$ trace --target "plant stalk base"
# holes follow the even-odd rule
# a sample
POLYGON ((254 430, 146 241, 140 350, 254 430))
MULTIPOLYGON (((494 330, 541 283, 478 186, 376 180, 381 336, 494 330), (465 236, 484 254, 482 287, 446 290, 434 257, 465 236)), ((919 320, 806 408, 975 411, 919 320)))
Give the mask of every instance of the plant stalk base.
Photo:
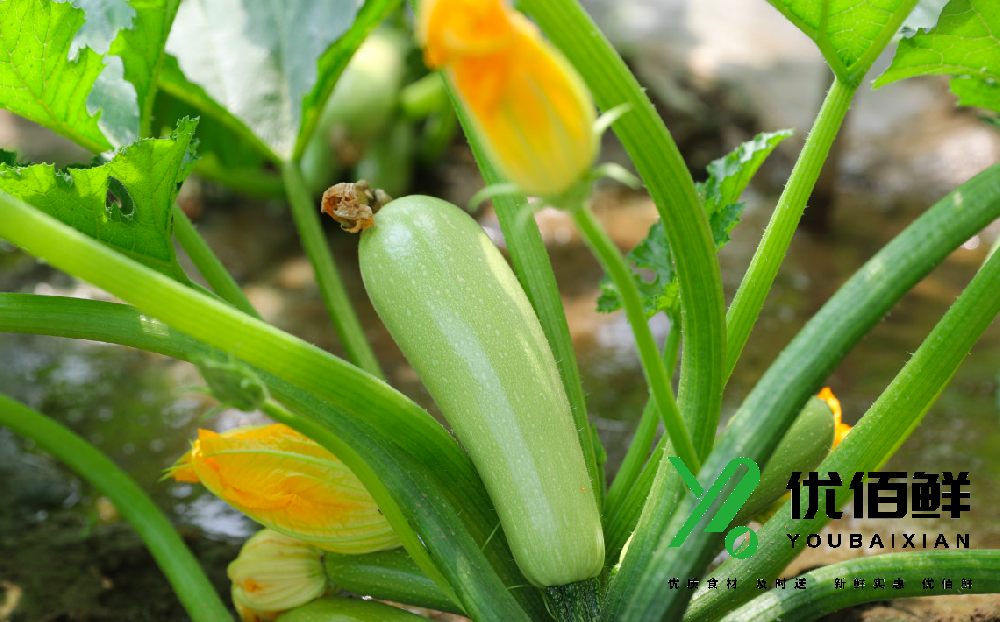
POLYGON ((544 588, 543 592, 546 606, 549 612, 557 622, 596 622, 600 617, 600 581, 596 578, 579 581, 561 586, 552 586, 544 588))

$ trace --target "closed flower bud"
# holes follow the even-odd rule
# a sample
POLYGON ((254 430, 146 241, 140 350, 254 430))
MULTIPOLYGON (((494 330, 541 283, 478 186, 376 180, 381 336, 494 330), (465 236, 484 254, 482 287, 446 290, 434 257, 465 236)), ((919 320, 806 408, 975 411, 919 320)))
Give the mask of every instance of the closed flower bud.
POLYGON ((469 116, 492 161, 508 179, 526 193, 543 197, 559 197, 579 181, 594 163, 597 152, 597 139, 594 134, 595 108, 590 94, 579 75, 559 51, 546 40, 529 20, 509 7, 505 0, 423 0, 420 5, 417 28, 427 66, 442 70, 469 116))
POLYGON ((261 524, 280 533, 305 541, 322 549, 344 554, 359 554, 399 547, 400 543, 371 496, 354 474, 336 457, 314 441, 282 424, 239 428, 221 434, 199 429, 199 437, 188 452, 168 471, 168 475, 179 481, 200 482, 210 491, 261 524))
POLYGON ((244 622, 267 622, 274 619, 283 612, 305 604, 322 596, 328 590, 328 583, 323 568, 321 551, 312 545, 265 528, 253 536, 244 544, 238 557, 228 566, 228 575, 232 583, 232 595, 233 601, 244 622))

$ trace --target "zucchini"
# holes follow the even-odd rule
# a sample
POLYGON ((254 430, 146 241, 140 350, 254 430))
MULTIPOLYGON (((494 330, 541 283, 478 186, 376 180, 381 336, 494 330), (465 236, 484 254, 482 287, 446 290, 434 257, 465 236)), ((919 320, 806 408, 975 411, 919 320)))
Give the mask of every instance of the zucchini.
POLYGON ((824 400, 813 395, 802 409, 772 454, 761 474, 761 480, 730 526, 742 525, 770 508, 774 503, 782 501, 787 492, 787 484, 793 471, 807 473, 815 469, 829 454, 834 440, 835 422, 832 410, 824 400))
POLYGON ((505 260, 476 222, 460 208, 437 198, 411 196, 392 201, 373 216, 374 224, 360 236, 360 265, 365 287, 379 316, 429 391, 477 468, 497 511, 515 560, 527 580, 538 587, 561 586, 598 576, 604 562, 604 544, 600 517, 569 407, 551 350, 530 303, 505 260))
POLYGON ((328 128, 338 125, 345 127, 349 139, 364 143, 383 132, 394 116, 406 71, 406 55, 410 47, 409 37, 406 33, 389 28, 374 31, 359 48, 339 79, 324 108, 318 127, 328 128))

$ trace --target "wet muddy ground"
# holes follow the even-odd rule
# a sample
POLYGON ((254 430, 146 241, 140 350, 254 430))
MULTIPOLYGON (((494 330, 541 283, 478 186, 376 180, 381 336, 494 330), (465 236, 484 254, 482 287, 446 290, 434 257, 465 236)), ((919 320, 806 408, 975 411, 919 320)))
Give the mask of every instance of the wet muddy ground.
MULTIPOLYGON (((947 191, 1000 157, 1000 139, 967 111, 955 111, 942 81, 929 80, 863 95, 851 118, 828 231, 798 234, 725 395, 724 418, 733 414, 744 396, 797 330, 870 255, 947 191)), ((188 364, 100 343, 0 334, 0 390, 70 426, 127 470, 176 523, 222 593, 229 593, 224 569, 254 525, 217 500, 186 484, 157 481, 202 426, 225 430, 260 418, 229 410, 202 421, 213 401, 187 389, 202 382, 188 364)), ((0 428, 0 479, 5 503, 0 504, 0 622, 108 622, 185 620, 185 614, 136 536, 109 505, 65 468, 0 428)), ((693 167, 699 168, 758 131, 796 125, 800 141, 821 93, 822 73, 794 39, 759 52, 772 66, 741 82, 734 52, 704 44, 704 17, 698 3, 684 3, 688 56, 678 61, 653 37, 635 39, 637 71, 646 79, 693 167)), ((846 518, 829 525, 825 533, 970 533, 973 548, 1000 548, 1000 452, 998 378, 1000 367, 1000 325, 993 323, 936 404, 885 468, 900 471, 969 471, 972 510, 958 520, 904 519, 898 522, 846 518)), ((190 193, 188 207, 200 214, 198 226, 269 322, 339 354, 340 350, 286 210, 280 202, 245 201, 206 184, 190 193)), ((622 457, 647 395, 627 323, 619 314, 603 315, 594 311, 601 271, 563 214, 545 209, 537 215, 555 267, 588 395, 588 407, 609 454, 610 472, 622 457)), ((848 356, 827 382, 843 403, 846 421, 854 424, 894 376, 970 278, 1000 233, 998 222, 969 241, 919 285, 848 356)), ((744 219, 719 257, 728 301, 738 285, 797 150, 793 139, 765 168, 750 192, 744 219)), ((329 239, 368 334, 393 385, 433 411, 433 404, 366 301, 358 274, 354 239, 327 222, 329 239)), ((836 615, 837 620, 993 620, 1000 616, 1000 601, 994 596, 958 596, 886 602, 836 615)), ((103 293, 55 272, 0 242, 0 290, 104 298, 103 293)), ((595 197, 595 210, 622 249, 633 247, 657 218, 646 196, 606 186, 595 197)), ((417 185, 462 205, 480 185, 467 151, 457 144, 440 167, 423 175, 417 185)), ((0 123, 0 142, 36 150, 27 156, 40 160, 62 147, 44 134, 7 121, 0 123)), ((785 573, 789 577, 810 567, 868 553, 868 549, 829 548, 808 549, 785 573)), ((489 209, 478 217, 495 241, 504 244, 489 209)), ((620 147, 609 141, 603 157, 623 161, 620 147)), ((656 317, 653 330, 661 339, 669 326, 656 317)), ((630 2, 637 12, 646 3, 630 2)))

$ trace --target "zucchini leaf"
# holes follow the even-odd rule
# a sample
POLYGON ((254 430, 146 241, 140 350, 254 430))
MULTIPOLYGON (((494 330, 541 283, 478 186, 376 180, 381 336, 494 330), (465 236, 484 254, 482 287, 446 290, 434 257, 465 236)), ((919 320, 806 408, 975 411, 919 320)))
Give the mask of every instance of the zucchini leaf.
POLYGON ((960 99, 960 105, 979 106, 1000 112, 1000 87, 996 86, 1000 78, 1000 4, 990 0, 951 0, 942 11, 936 27, 919 30, 911 36, 902 39, 891 65, 874 83, 875 88, 909 77, 941 74, 955 76, 951 83, 952 90, 960 99))
MULTIPOLYGON (((130 4, 135 10, 135 17, 131 28, 121 30, 111 45, 110 54, 120 59, 123 66, 125 80, 133 86, 139 118, 138 136, 150 136, 150 127, 157 87, 157 78, 162 68, 165 54, 165 46, 181 0, 130 0, 130 4)), ((110 102, 102 105, 105 110, 111 109, 110 102)), ((93 17, 88 13, 88 21, 93 17)))
POLYGON ((189 282, 177 261, 172 240, 171 208, 180 185, 190 171, 194 161, 192 137, 198 122, 184 119, 170 136, 158 139, 144 139, 118 151, 110 162, 96 166, 58 169, 48 164, 21 166, 14 165, 11 158, 0 164, 0 190, 14 196, 149 267, 183 282, 189 282))
MULTIPOLYGON (((710 177, 704 182, 696 185, 707 214, 717 251, 730 241, 729 234, 738 222, 745 204, 737 201, 749 182, 767 157, 780 142, 792 134, 790 129, 771 133, 762 133, 742 144, 729 154, 710 163, 707 169, 710 177)), ((658 221, 651 228, 646 238, 629 253, 628 258, 633 264, 633 274, 649 318, 661 310, 674 318, 679 312, 679 288, 670 248, 662 223, 658 221), (641 270, 652 270, 652 280, 645 279, 641 270)), ((612 280, 605 276, 600 283, 601 293, 597 303, 598 311, 611 312, 621 308, 620 295, 612 280)))
POLYGON ((115 146, 132 143, 138 136, 149 136, 153 102, 156 94, 156 78, 162 66, 165 44, 180 0, 73 0, 73 5, 85 11, 86 19, 74 37, 70 54, 85 46, 104 56, 105 68, 97 78, 86 101, 89 112, 99 109, 103 112, 98 125, 115 146))
POLYGON ((973 106, 988 109, 1000 113, 1000 83, 994 80, 983 79, 973 76, 961 76, 951 80, 950 85, 952 92, 959 98, 958 105, 963 106, 973 106))
POLYGON ((89 150, 99 152, 131 143, 140 135, 147 135, 157 73, 161 64, 163 49, 179 0, 76 0, 72 4, 47 0, 8 0, 0 6, 0 106, 64 135, 89 150))
POLYGON ((243 195, 284 198, 284 188, 279 173, 266 169, 270 160, 269 151, 261 146, 245 126, 234 127, 227 125, 217 117, 200 111, 194 106, 174 96, 165 89, 159 89, 154 106, 154 133, 169 131, 181 119, 201 115, 198 126, 198 160, 195 170, 199 175, 239 190, 243 195))
POLYGON ((273 160, 290 161, 301 154, 319 118, 323 106, 341 72, 369 31, 391 10, 398 5, 399 0, 346 0, 334 3, 317 1, 293 3, 278 11, 266 0, 185 0, 177 13, 177 23, 167 42, 167 51, 175 58, 167 60, 162 78, 164 89, 217 119, 244 136, 249 133, 273 160))
POLYGON ((73 49, 73 38, 84 22, 84 12, 68 4, 34 0, 8 0, 0 5, 0 106, 53 130, 96 152, 113 147, 98 125, 100 115, 87 109, 86 99, 103 67, 101 55, 88 48, 73 49))
POLYGON ((847 83, 857 83, 884 48, 916 4, 918 0, 767 0, 797 27, 813 39, 838 78, 847 83))

